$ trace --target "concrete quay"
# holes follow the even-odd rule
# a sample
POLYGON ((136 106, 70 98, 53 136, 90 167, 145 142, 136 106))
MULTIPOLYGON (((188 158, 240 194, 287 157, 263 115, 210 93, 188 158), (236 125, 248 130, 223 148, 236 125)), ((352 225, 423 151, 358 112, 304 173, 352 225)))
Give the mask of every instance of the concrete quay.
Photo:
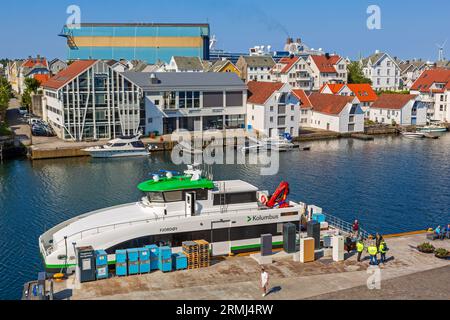
MULTIPOLYGON (((362 262, 357 263, 355 254, 346 255, 345 261, 335 262, 325 257, 310 263, 305 264, 293 261, 292 257, 287 256, 274 259, 273 263, 266 266, 270 276, 271 293, 262 299, 259 284, 259 264, 248 255, 215 259, 209 268, 162 273, 158 271, 143 275, 123 277, 114 277, 103 280, 75 285, 74 275, 64 282, 55 283, 55 298, 59 297, 78 300, 93 299, 121 300, 128 299, 152 299, 197 300, 205 299, 222 300, 236 299, 243 300, 313 299, 322 297, 332 299, 348 299, 362 297, 369 299, 381 299, 390 297, 411 298, 450 299, 450 287, 441 285, 438 290, 434 291, 431 283, 450 280, 449 261, 436 258, 433 254, 420 253, 416 248, 418 244, 427 241, 424 233, 386 238, 389 249, 387 256, 389 262, 380 266, 381 282, 381 289, 368 290, 366 283, 371 275, 367 270, 369 266, 367 253, 362 262), (435 280, 428 285, 429 277, 435 280), (439 281, 434 278, 439 275, 439 281)), ((443 247, 450 251, 450 240, 437 240, 432 243, 436 248, 443 247)))

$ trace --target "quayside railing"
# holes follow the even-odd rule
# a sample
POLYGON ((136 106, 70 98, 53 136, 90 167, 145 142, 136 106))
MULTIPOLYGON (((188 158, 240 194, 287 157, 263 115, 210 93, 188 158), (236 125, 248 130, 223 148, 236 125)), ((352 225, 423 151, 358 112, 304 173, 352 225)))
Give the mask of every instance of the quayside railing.
MULTIPOLYGON (((325 221, 331 226, 343 232, 348 233, 352 233, 353 231, 353 225, 350 223, 342 219, 324 212, 323 214, 325 217, 325 221)), ((366 238, 370 235, 370 233, 364 229, 360 227, 359 230, 359 236, 365 239, 366 238)))

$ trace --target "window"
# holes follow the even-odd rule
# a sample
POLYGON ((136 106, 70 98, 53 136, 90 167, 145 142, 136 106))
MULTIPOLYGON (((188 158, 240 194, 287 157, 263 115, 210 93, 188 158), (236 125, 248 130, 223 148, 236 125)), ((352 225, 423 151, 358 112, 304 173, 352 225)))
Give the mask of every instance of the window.
POLYGON ((270 117, 270 122, 273 123, 273 116, 270 117))
POLYGON ((294 121, 294 116, 291 116, 291 121, 294 121))
POLYGON ((152 118, 148 118, 148 123, 151 124, 152 122, 152 118))
POLYGON ((273 112, 274 111, 274 107, 272 106, 270 106, 270 112, 273 112))
POLYGON ((154 103, 156 106, 159 106, 160 102, 159 100, 155 100, 154 103))
POLYGON ((241 91, 232 91, 230 92, 226 92, 226 105, 227 107, 236 106, 242 106, 243 104, 243 92, 241 91))
POLYGON ((203 107, 223 107, 223 92, 204 92, 203 95, 203 107))
POLYGON ((179 108, 199 108, 200 106, 200 93, 197 91, 191 92, 193 91, 180 91, 179 94, 179 108))
MULTIPOLYGON (((256 192, 244 192, 240 193, 229 193, 225 194, 225 204, 234 204, 247 203, 256 202, 257 200, 256 196, 256 192)), ((221 195, 222 195, 223 198, 223 194, 216 194, 214 196, 213 205, 220 205, 221 203, 220 199, 221 195)))

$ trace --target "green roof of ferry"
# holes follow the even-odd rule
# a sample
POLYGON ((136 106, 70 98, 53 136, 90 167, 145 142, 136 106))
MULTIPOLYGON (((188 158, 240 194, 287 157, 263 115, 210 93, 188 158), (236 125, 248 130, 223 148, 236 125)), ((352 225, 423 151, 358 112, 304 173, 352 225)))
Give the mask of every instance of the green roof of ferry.
POLYGON ((190 176, 175 176, 171 178, 162 177, 157 181, 153 180, 149 180, 141 183, 138 185, 138 189, 144 192, 159 192, 180 190, 197 189, 214 189, 214 183, 210 180, 202 177, 198 180, 192 181, 190 176))

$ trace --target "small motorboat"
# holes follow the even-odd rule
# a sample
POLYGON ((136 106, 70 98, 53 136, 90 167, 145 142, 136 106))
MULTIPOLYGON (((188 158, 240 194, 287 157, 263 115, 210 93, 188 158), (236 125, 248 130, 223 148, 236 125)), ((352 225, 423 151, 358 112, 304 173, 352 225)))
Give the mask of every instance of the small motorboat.
POLYGON ((443 126, 445 125, 431 124, 417 129, 418 131, 427 133, 440 132, 445 132, 447 131, 447 127, 443 126))
POLYGON ((200 147, 200 149, 193 147, 192 143, 191 143, 187 141, 182 141, 178 143, 181 152, 182 151, 184 153, 196 155, 203 154, 203 151, 200 147))
POLYGON ((106 144, 102 146, 96 146, 83 149, 83 151, 88 152, 91 157, 96 158, 113 158, 120 157, 143 156, 147 156, 151 154, 149 150, 140 139, 140 133, 136 136, 124 136, 111 140, 106 144))
POLYGON ((425 134, 424 133, 416 132, 403 132, 401 133, 403 137, 413 139, 420 139, 425 138, 425 134))

